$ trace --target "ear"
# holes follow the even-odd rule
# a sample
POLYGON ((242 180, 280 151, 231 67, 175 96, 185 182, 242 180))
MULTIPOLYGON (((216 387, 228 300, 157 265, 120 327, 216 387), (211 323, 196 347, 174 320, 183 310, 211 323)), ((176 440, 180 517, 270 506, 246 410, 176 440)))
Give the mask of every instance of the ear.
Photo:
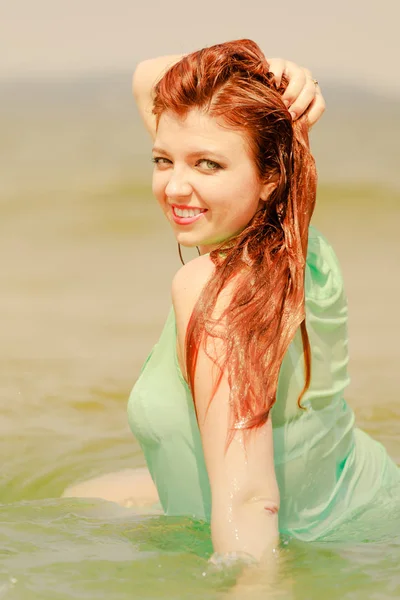
POLYGON ((272 193, 278 185, 280 180, 280 173, 275 170, 271 170, 266 177, 262 184, 260 195, 260 201, 267 201, 272 193))
POLYGON ((262 186, 260 194, 260 199, 263 201, 267 201, 269 198, 272 192, 276 189, 278 181, 269 181, 268 183, 264 183, 262 186))

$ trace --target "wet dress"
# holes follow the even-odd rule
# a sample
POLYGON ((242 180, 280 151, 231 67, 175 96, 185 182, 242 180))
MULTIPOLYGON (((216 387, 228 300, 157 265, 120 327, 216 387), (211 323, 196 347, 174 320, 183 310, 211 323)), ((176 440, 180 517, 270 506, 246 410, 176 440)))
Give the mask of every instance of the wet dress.
MULTIPOLYGON (((383 446, 356 427, 354 413, 345 400, 345 389, 348 384, 347 305, 340 268, 332 247, 315 228, 310 227, 305 279, 306 320, 312 353, 312 375, 310 387, 302 400, 303 411, 297 406, 297 399, 304 383, 303 352, 300 330, 295 336, 284 358, 280 371, 277 400, 272 410, 275 470, 280 492, 279 533, 307 541, 351 535, 351 528, 368 526, 371 517, 378 521, 392 512, 400 534, 400 469, 391 459, 383 446)), ((171 308, 160 338, 147 359, 129 398, 128 409, 129 424, 144 453, 147 464, 158 491, 161 504, 166 515, 189 515, 197 519, 210 520, 211 495, 200 435, 191 394, 180 370, 176 352, 176 320, 171 308)))

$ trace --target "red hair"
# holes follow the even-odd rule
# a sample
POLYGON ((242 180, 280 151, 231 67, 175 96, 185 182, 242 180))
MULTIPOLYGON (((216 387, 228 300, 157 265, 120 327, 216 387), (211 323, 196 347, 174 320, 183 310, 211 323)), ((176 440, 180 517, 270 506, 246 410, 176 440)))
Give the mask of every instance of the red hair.
POLYGON ((250 429, 264 425, 275 401, 280 368, 287 349, 299 327, 302 334, 305 368, 305 384, 298 405, 311 380, 310 347, 305 322, 304 277, 308 238, 308 227, 314 208, 316 193, 316 173, 314 161, 309 149, 307 115, 293 122, 281 97, 288 83, 284 76, 278 89, 265 57, 257 45, 249 40, 239 40, 210 47, 188 55, 171 67, 155 87, 154 112, 157 122, 164 111, 171 111, 184 117, 190 109, 199 109, 245 135, 261 181, 276 181, 276 187, 262 209, 258 211, 243 231, 209 254, 216 268, 215 274, 205 287, 193 311, 186 334, 186 360, 189 383, 194 397, 194 376, 200 343, 206 347, 208 337, 222 337, 226 350, 225 355, 217 358, 221 376, 226 369, 230 388, 231 422, 233 428, 250 429), (230 304, 222 315, 224 326, 216 331, 213 315, 219 294, 238 275, 230 304))

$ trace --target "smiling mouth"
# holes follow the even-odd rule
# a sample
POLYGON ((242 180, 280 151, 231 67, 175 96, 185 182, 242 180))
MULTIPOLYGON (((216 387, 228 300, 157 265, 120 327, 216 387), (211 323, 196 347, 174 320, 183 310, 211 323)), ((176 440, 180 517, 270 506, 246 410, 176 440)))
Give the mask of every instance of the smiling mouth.
POLYGON ((175 206, 173 206, 173 212, 176 217, 181 218, 192 218, 197 216, 207 211, 205 210, 207 209, 201 209, 197 208, 189 209, 188 208, 182 209, 175 206))
POLYGON ((172 219, 176 225, 181 226, 189 226, 193 224, 199 220, 203 219, 204 215, 207 211, 207 209, 191 208, 180 208, 176 206, 172 206, 172 219))

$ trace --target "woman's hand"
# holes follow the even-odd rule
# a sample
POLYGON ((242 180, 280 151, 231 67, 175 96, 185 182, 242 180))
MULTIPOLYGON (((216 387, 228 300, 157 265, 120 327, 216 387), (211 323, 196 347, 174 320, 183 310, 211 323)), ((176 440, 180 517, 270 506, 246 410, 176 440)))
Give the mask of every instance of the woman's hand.
POLYGON ((282 97, 285 103, 288 107, 293 119, 297 119, 309 108, 308 119, 310 128, 316 123, 325 111, 326 105, 318 84, 308 69, 301 67, 294 63, 280 58, 268 59, 270 70, 275 76, 276 83, 279 87, 283 73, 289 80, 288 86, 282 97))
POLYGON ((287 569, 285 567, 285 557, 281 555, 281 551, 278 547, 271 552, 265 553, 261 560, 253 563, 245 557, 237 556, 236 561, 233 555, 239 553, 233 553, 219 557, 217 561, 212 557, 209 561, 209 565, 206 572, 211 574, 217 571, 222 571, 235 573, 235 583, 221 595, 221 599, 226 600, 254 600, 262 598, 265 600, 279 597, 292 598, 292 581, 287 569))

